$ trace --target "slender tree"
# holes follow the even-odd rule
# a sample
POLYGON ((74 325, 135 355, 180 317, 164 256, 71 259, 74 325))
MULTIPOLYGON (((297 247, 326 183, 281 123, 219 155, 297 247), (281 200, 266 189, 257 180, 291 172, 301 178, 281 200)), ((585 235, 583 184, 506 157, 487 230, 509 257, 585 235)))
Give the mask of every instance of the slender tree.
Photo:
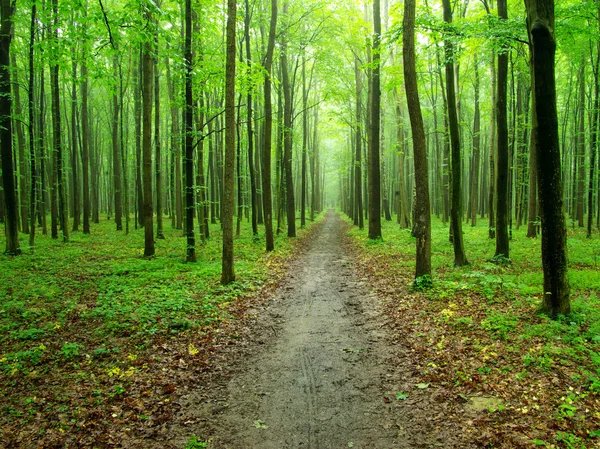
POLYGON ((416 263, 415 278, 431 274, 431 218, 429 194, 429 186, 426 143, 426 139, 420 105, 416 73, 414 37, 416 0, 405 0, 403 24, 403 53, 405 86, 412 133, 415 174, 415 189, 416 195, 414 207, 414 232, 416 239, 416 263))
MULTIPOLYGON (((502 51, 498 55, 497 93, 496 98, 497 144, 497 163, 496 186, 496 249, 495 256, 500 256, 509 257, 509 245, 508 224, 509 212, 508 208, 509 204, 509 156, 508 133, 507 106, 508 60, 508 50, 504 44, 502 51)), ((506 21, 508 17, 507 14, 507 0, 498 0, 498 15, 501 20, 506 21)))
POLYGON ((480 109, 480 80, 477 60, 474 64, 475 85, 474 86, 474 108, 473 131, 473 160, 471 186, 471 226, 476 226, 477 218, 477 201, 479 194, 479 177, 480 155, 481 136, 480 121, 481 116, 480 109))
MULTIPOLYGON (((66 192, 63 157, 62 134, 61 128, 62 124, 60 109, 59 76, 59 59, 56 54, 50 63, 51 88, 52 106, 53 132, 54 161, 56 177, 56 183, 58 187, 58 211, 64 242, 69 241, 68 216, 68 208, 66 202, 66 192)), ((53 18, 53 39, 57 45, 59 38, 59 25, 58 0, 52 0, 53 18)))
POLYGON ((369 207, 369 226, 368 235, 369 239, 378 239, 382 237, 381 230, 381 187, 380 164, 380 122, 381 98, 380 75, 380 64, 381 58, 380 52, 381 30, 380 0, 373 0, 373 17, 374 29, 372 55, 371 92, 370 119, 368 173, 369 207))
MULTIPOLYGON (((154 56, 154 114, 155 122, 154 126, 155 172, 156 209, 157 222, 156 239, 164 239, 163 222, 163 204, 162 173, 161 152, 160 119, 161 121, 160 106, 160 74, 158 64, 158 56, 154 56)), ((155 34, 155 48, 158 49, 158 34, 155 34)))
POLYGON ((355 127, 355 150, 354 171, 355 183, 356 218, 357 224, 361 230, 364 228, 364 220, 362 194, 362 127, 362 88, 363 90, 362 74, 359 67, 359 61, 357 56, 355 56, 355 89, 356 94, 355 103, 355 118, 356 122, 355 127))
MULTIPOLYGON (((257 220, 258 211, 256 185, 256 176, 254 166, 254 148, 253 103, 253 94, 250 82, 249 85, 246 99, 247 103, 247 117, 248 151, 248 168, 250 183, 251 220, 253 235, 258 235, 258 218, 257 220)), ((251 18, 249 0, 245 0, 244 36, 246 55, 246 61, 249 71, 252 66, 250 35, 250 20, 251 18)))
POLYGON ((275 48, 275 37, 277 25, 277 0, 271 0, 271 18, 269 26, 269 40, 267 46, 267 52, 264 59, 265 77, 264 91, 265 113, 265 118, 263 142, 262 167, 262 194, 265 229, 266 251, 272 251, 275 247, 273 237, 273 208, 271 188, 271 158, 273 123, 273 108, 271 102, 271 71, 273 67, 273 52, 275 48))
POLYGON ((555 25, 554 0, 525 0, 528 28, 532 54, 532 64, 535 105, 534 113, 537 119, 537 129, 544 132, 537 132, 536 146, 542 235, 542 263, 544 275, 543 297, 539 311, 553 317, 570 314, 570 291, 567 272, 567 249, 566 226, 563 209, 563 195, 556 101, 555 70, 555 56, 556 44, 554 34, 555 25))
MULTIPOLYGON (((444 43, 446 61, 445 65, 448 118, 448 122, 450 133, 452 182, 451 183, 451 223, 453 239, 454 253, 454 266, 463 266, 468 264, 464 249, 462 227, 462 191, 461 186, 462 182, 461 167, 461 153, 455 92, 454 59, 454 51, 453 44, 448 37, 444 43)), ((452 13, 450 0, 443 0, 444 21, 448 23, 452 23, 452 13)))
POLYGON ((186 213, 186 224, 185 228, 186 236, 186 262, 196 262, 195 247, 194 220, 194 187, 193 164, 193 87, 192 73, 193 71, 192 50, 192 11, 191 0, 185 0, 185 66, 186 70, 185 75, 185 111, 184 116, 185 120, 184 125, 185 136, 184 140, 185 144, 185 175, 186 187, 185 191, 186 213))
POLYGON ((235 148, 236 119, 235 104, 235 83, 236 61, 236 17, 237 9, 236 0, 227 0, 226 53, 225 94, 225 151, 224 184, 222 211, 223 242, 222 261, 222 273, 221 280, 222 284, 228 284, 235 280, 234 263, 233 223, 234 207, 235 148))
MULTIPOLYGON (((144 257, 152 257, 155 253, 155 247, 153 225, 152 175, 152 108, 153 104, 152 99, 153 71, 152 42, 148 37, 142 45, 142 144, 143 170, 143 210, 145 243, 144 250, 144 257)), ((149 5, 144 3, 145 12, 144 13, 147 23, 152 23, 152 19, 149 5)))
POLYGON ((35 110, 35 65, 34 63, 37 20, 36 16, 37 10, 36 0, 33 0, 31 8, 30 36, 29 45, 29 79, 28 88, 29 142, 30 170, 31 174, 30 199, 30 211, 29 215, 30 221, 30 233, 29 244, 33 252, 35 240, 36 222, 37 185, 38 181, 36 161, 36 134, 35 125, 36 121, 35 110))
POLYGON ((10 70, 10 53, 12 30, 12 18, 15 8, 15 3, 11 0, 0 0, 1 21, 0 26, 0 152, 2 163, 2 174, 6 216, 5 220, 6 230, 6 247, 5 254, 16 255, 21 253, 18 238, 17 207, 14 170, 12 152, 12 123, 11 114, 12 104, 10 70))

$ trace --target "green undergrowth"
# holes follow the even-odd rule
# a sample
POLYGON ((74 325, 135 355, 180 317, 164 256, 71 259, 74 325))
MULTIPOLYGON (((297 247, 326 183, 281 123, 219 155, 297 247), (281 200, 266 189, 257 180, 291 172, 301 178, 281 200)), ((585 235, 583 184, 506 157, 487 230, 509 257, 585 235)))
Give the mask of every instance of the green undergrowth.
MULTIPOLYGON (((195 339, 204 338, 204 330, 228 321, 238 298, 254 294, 263 287, 276 282, 285 269, 285 262, 308 229, 299 231, 300 239, 288 239, 284 235, 276 236, 275 251, 267 255, 264 249, 264 231, 254 238, 247 222, 243 223, 241 237, 234 239, 236 282, 226 286, 220 285, 221 259, 220 225, 211 225, 211 238, 203 245, 197 241, 197 263, 185 263, 185 236, 165 223, 165 239, 156 240, 156 257, 143 259, 143 229, 133 230, 128 234, 115 231, 113 221, 103 219, 101 223, 93 225, 91 235, 73 232, 69 243, 63 243, 37 232, 35 252, 25 245, 28 236, 21 235, 22 255, 14 257, 0 255, 0 438, 8 433, 7 426, 37 418, 41 441, 53 430, 52 417, 68 409, 72 421, 57 423, 55 438, 65 444, 63 436, 78 430, 78 411, 127 397, 130 381, 142 375, 152 377, 151 369, 160 369, 160 358, 150 352, 150 347, 172 347, 176 342, 189 357, 197 354, 195 339), (72 385, 83 383, 88 397, 76 397, 68 391, 72 385), (41 385, 53 385, 50 391, 41 385)), ((0 233, 0 247, 4 247, 4 236, 0 233)))
POLYGON ((409 335, 417 336, 410 343, 415 351, 423 352, 428 363, 421 367, 421 379, 449 390, 451 396, 476 394, 501 398, 504 402, 503 411, 494 410, 477 425, 482 427, 477 432, 465 425, 463 436, 487 447, 530 447, 534 445, 582 449, 600 446, 600 237, 597 230, 592 239, 586 238, 584 229, 569 228, 568 234, 569 277, 571 288, 572 313, 555 321, 535 313, 541 300, 543 278, 541 263, 540 239, 527 239, 525 227, 514 231, 510 246, 510 262, 493 260, 495 241, 488 238, 487 222, 475 227, 464 225, 465 249, 470 266, 453 268, 453 248, 448 238, 448 227, 434 218, 432 225, 432 284, 421 279, 414 281, 415 239, 395 223, 385 222, 382 230, 383 240, 372 242, 367 239, 367 233, 354 227, 348 232, 358 246, 364 268, 372 278, 399 327, 410 327, 409 335))

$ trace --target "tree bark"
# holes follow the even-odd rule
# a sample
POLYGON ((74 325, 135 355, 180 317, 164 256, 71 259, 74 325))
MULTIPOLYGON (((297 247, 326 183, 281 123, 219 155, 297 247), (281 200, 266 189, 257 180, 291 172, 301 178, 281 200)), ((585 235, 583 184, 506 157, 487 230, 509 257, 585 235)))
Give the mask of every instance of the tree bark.
MULTIPOLYGON (((185 0, 185 68, 185 99, 184 128, 185 136, 184 140, 185 146, 184 150, 185 156, 185 173, 186 187, 185 191, 186 213, 186 224, 185 228, 186 236, 186 262, 196 262, 195 245, 194 216, 195 211, 194 198, 193 145, 193 92, 192 73, 193 69, 192 52, 192 11, 191 0, 185 0)), ((157 195, 160 195, 160 191, 157 191, 157 195)))
POLYGON ((426 140, 419 98, 416 71, 414 40, 415 14, 415 0, 405 0, 403 26, 403 53, 405 86, 412 133, 415 174, 415 181, 416 199, 414 207, 414 216, 415 220, 413 229, 416 239, 416 261, 415 278, 431 274, 431 224, 427 157, 426 140))
POLYGON ((473 135, 473 161, 471 185, 471 226, 475 227, 477 220, 477 201, 479 194, 479 177, 480 155, 481 136, 480 123, 480 85, 479 72, 477 62, 475 62, 474 72, 475 76, 474 97, 474 108, 473 135))
MULTIPOLYGON (((153 73, 152 44, 148 38, 143 44, 142 53, 142 143, 143 169, 143 206, 144 228, 145 245, 144 250, 144 257, 152 257, 155 253, 155 248, 153 224, 152 174, 152 95, 153 73)), ((146 6, 145 17, 148 23, 152 23, 152 19, 148 4, 146 6)))
MULTIPOLYGON (((68 210, 66 202, 66 190, 64 182, 63 151, 62 140, 60 104, 59 87, 59 65, 56 58, 51 64, 50 68, 51 82, 52 106, 53 132, 54 159, 55 165, 56 181, 58 188, 58 214, 63 236, 63 241, 67 242, 69 240, 68 217, 68 210)), ((52 0, 53 16, 54 27, 53 34, 54 41, 58 44, 59 23, 58 18, 58 0, 52 0)))
POLYGON ((17 207, 14 170, 12 152, 12 125, 11 112, 12 104, 10 70, 10 52, 12 28, 12 17, 14 10, 14 3, 10 0, 0 0, 1 19, 0 28, 0 150, 2 165, 2 174, 6 216, 5 220, 6 228, 6 247, 5 254, 12 255, 17 255, 21 253, 18 237, 17 207))
MULTIPOLYGON (((248 169, 250 181, 251 222, 253 235, 258 235, 258 222, 257 218, 258 212, 256 185, 256 178, 254 166, 254 140, 253 117, 253 99, 252 88, 249 87, 246 99, 247 103, 247 118, 248 152, 248 169)), ((246 62, 248 66, 249 71, 252 66, 250 38, 250 9, 249 0, 245 0, 244 38, 246 53, 246 62)))
MULTIPOLYGON (((497 138, 497 165, 496 188, 496 247, 495 256, 503 256, 509 259, 509 240, 508 229, 509 207, 509 153, 507 112, 508 50, 505 46, 498 55, 498 70, 496 104, 497 138)), ((507 4, 506 0, 498 0, 498 13, 500 20, 507 21, 507 4)))
POLYGON ((368 235, 369 239, 378 239, 382 238, 381 227, 381 189, 380 166, 380 122, 381 98, 380 75, 380 52, 381 30, 380 0, 373 0, 373 23, 374 27, 372 57, 371 91, 369 151, 368 167, 369 171, 368 176, 369 204, 369 226, 368 235))
POLYGON ((113 71, 115 86, 112 101, 113 112, 112 133, 112 155, 114 191, 115 219, 116 231, 122 231, 122 215, 123 211, 122 200, 122 193, 121 152, 119 134, 119 128, 120 104, 118 94, 119 90, 116 84, 119 78, 119 72, 118 68, 119 62, 116 54, 113 61, 114 73, 113 71))
MULTIPOLYGON (((364 220, 362 194, 362 113, 362 75, 359 66, 358 57, 355 56, 355 83, 356 101, 355 118, 356 122, 355 137, 355 159, 354 164, 355 190, 356 212, 357 225, 361 231, 364 227, 364 220)), ((314 147, 316 147, 316 142, 313 142, 314 147)), ((315 198, 314 192, 312 197, 315 198)))
MULTIPOLYGON (((453 44, 450 39, 446 39, 445 44, 446 62, 445 66, 446 72, 446 82, 448 117, 448 121, 450 134, 452 176, 451 184, 452 188, 451 195, 451 222, 454 252, 454 266, 463 266, 468 264, 464 249, 462 229, 462 221, 463 217, 462 208, 462 200, 461 153, 455 93, 454 70, 454 55, 453 44)), ((452 22, 452 13, 450 4, 450 0, 443 0, 444 20, 447 24, 452 22)))
POLYGON ((236 15, 237 9, 236 0, 228 0, 227 5, 226 50, 225 100, 225 151, 224 184, 222 214, 221 218, 223 231, 222 272, 221 283, 226 285, 235 280, 234 263, 233 223, 234 205, 235 146, 236 120, 235 103, 236 43, 236 15))
POLYGON ((29 245, 33 251, 35 242, 36 220, 37 187, 38 181, 36 158, 36 132, 35 125, 36 121, 35 106, 35 66, 34 62, 37 21, 36 17, 37 11, 36 1, 34 0, 31 7, 30 35, 29 46, 29 76, 28 89, 29 147, 31 182, 30 189, 30 209, 29 213, 30 221, 30 232, 29 245))
POLYGON ((570 313, 569 283, 567 273, 567 249, 566 226, 563 208, 563 196, 556 102, 555 71, 554 5, 554 0, 525 0, 529 35, 533 62, 532 66, 534 85, 535 106, 534 113, 537 119, 537 139, 536 143, 542 236, 542 263, 544 274, 543 298, 539 311, 553 318, 570 313))

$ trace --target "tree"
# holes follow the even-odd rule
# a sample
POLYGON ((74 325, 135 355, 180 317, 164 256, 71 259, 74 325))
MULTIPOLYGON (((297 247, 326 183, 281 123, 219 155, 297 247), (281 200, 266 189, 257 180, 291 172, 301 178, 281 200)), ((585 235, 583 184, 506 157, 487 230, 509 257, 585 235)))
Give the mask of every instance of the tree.
MULTIPOLYGON (((256 178, 254 166, 254 140, 253 117, 253 103, 252 86, 250 82, 246 98, 247 104, 247 112, 248 156, 248 168, 250 181, 251 219, 253 235, 258 235, 257 219, 258 211, 256 185, 256 178)), ((252 65, 250 35, 250 9, 249 0, 245 0, 244 36, 246 52, 246 61, 248 66, 249 76, 252 65)))
MULTIPOLYGON (((509 213, 508 209, 509 169, 508 125, 507 120, 507 98, 508 50, 504 44, 502 50, 498 55, 497 93, 496 98, 497 142, 497 162, 496 185, 496 249, 495 256, 500 256, 509 257, 509 247, 508 224, 509 213)), ((507 21, 507 4, 506 0, 498 0, 498 15, 501 20, 507 21)))
POLYGON ((381 60, 380 53, 381 27, 380 0, 373 0, 373 23, 374 29, 372 55, 372 70, 370 87, 371 93, 369 141, 368 176, 368 181, 369 201, 368 205, 369 213, 369 222, 368 235, 369 239, 379 239, 382 237, 381 230, 381 188, 380 165, 380 115, 381 105, 380 64, 381 60))
MULTIPOLYGON (((468 264, 464 249, 462 227, 462 189, 460 136, 459 133, 455 91, 454 60, 454 53, 453 44, 448 37, 444 43, 446 63, 445 64, 448 119, 450 134, 451 158, 451 168, 452 174, 451 187, 451 225, 453 238, 454 256, 454 266, 463 266, 468 264)), ((450 0, 443 0, 444 20, 447 23, 452 23, 452 12, 450 4, 450 0)))
POLYGON ((356 55, 354 59, 355 75, 355 118, 356 122, 355 139, 355 158, 354 162, 355 166, 355 191, 356 211, 355 213, 357 224, 361 230, 364 228, 363 203, 362 198, 362 155, 362 131, 361 127, 362 115, 362 79, 361 72, 359 68, 359 61, 356 55))
POLYGON ((536 140, 537 165, 542 239, 542 263, 544 275, 543 297, 539 311, 553 318, 570 313, 570 291, 567 273, 567 251, 566 226, 563 208, 561 161, 559 144, 554 61, 556 48, 554 33, 555 26, 554 7, 554 0, 525 0, 529 36, 533 62, 532 66, 535 107, 533 112, 537 119, 536 140))
POLYGON ((30 221, 30 235, 29 244, 33 251, 35 240, 37 190, 37 185, 38 181, 37 177, 36 156, 36 135, 35 124, 36 120, 35 111, 35 65, 34 61, 37 24, 37 8, 36 1, 34 0, 31 9, 30 33, 29 50, 29 79, 28 88, 29 142, 31 180, 30 195, 30 211, 29 215, 30 221))
MULTIPOLYGON (((293 174, 292 145, 292 95, 288 64, 288 38, 286 32, 282 37, 280 57, 282 76, 282 87, 284 100, 283 111, 283 143, 284 147, 283 156, 283 161, 285 180, 286 203, 287 233, 288 237, 296 237, 295 210, 295 204, 293 174)), ((284 0, 283 9, 283 15, 288 15, 289 2, 284 0)))
POLYGON ((236 0, 228 0, 227 5, 226 50, 225 95, 225 151, 224 184, 222 211, 223 243, 222 260, 222 269, 221 284, 228 284, 235 280, 234 263, 233 223, 234 205, 235 146, 236 121, 235 102, 236 42, 236 15, 237 9, 236 0))
MULTIPOLYGON (((59 66, 58 55, 54 55, 50 64, 51 87, 52 107, 54 162, 54 170, 56 177, 55 181, 58 189, 58 215, 63 235, 63 239, 66 243, 69 239, 68 220, 68 210, 66 202, 66 187, 64 181, 64 165, 63 156, 62 133, 61 129, 62 123, 60 109, 59 74, 59 66)), ((61 48, 58 46, 59 34, 59 25, 58 0, 52 0, 53 20, 53 38, 56 45, 56 49, 61 48)))
POLYGON ((416 195, 414 209, 414 232, 416 239, 416 263, 415 278, 431 274, 431 219, 429 193, 429 182, 427 161, 426 140, 419 98, 416 71, 414 38, 415 16, 415 0, 405 0, 403 26, 403 54, 405 87, 412 132, 415 173, 415 187, 416 195))
POLYGON ((21 254, 18 237, 17 207, 14 170, 12 152, 12 124, 11 113, 12 105, 10 67, 10 52, 12 32, 12 18, 15 7, 15 3, 11 0, 0 0, 1 19, 0 30, 0 153, 2 161, 2 175, 6 214, 5 222, 6 228, 6 247, 5 254, 16 255, 21 254))
POLYGON ((184 140, 185 146, 184 150, 185 158, 185 173, 186 187, 185 191, 186 211, 186 262, 196 262, 195 247, 194 220, 194 202, 193 149, 193 90, 192 75, 193 68, 192 61, 192 13, 191 0, 186 0, 185 3, 185 75, 185 111, 184 115, 185 121, 184 126, 185 136, 184 140))
MULTIPOLYGON (((145 243, 144 250, 144 257, 152 257, 155 253, 155 247, 153 225, 152 177, 152 108, 153 104, 152 99, 153 72, 152 42, 148 37, 142 45, 142 133, 143 181, 143 210, 145 243)), ((152 16, 149 3, 144 3, 144 14, 148 23, 152 23, 152 16)))
POLYGON ((264 60, 265 77, 264 84, 264 112, 265 118, 263 143, 262 166, 262 191, 265 231, 266 251, 272 251, 274 248, 274 241, 272 219, 272 203, 271 170, 272 134, 272 120, 271 77, 272 65, 276 34, 277 14, 277 0, 271 0, 271 13, 268 42, 266 54, 264 60))

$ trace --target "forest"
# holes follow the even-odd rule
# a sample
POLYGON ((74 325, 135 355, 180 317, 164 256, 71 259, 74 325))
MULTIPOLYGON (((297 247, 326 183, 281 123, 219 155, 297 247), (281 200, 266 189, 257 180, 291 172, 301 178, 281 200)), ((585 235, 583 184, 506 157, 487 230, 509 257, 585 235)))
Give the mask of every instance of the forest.
POLYGON ((0 448, 59 447, 209 448, 360 447, 517 447, 592 448, 600 439, 600 0, 43 0, 0 0, 0 248, 0 448))

